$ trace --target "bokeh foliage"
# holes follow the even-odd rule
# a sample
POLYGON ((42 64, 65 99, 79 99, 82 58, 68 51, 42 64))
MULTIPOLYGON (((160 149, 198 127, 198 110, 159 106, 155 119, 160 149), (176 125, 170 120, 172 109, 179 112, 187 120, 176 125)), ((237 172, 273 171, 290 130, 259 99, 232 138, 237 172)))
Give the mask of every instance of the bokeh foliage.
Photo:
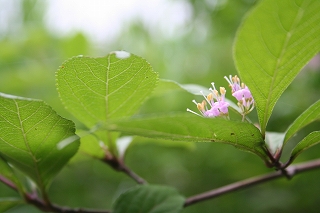
MULTIPOLYGON (((0 92, 44 100, 62 115, 72 118, 63 108, 55 88, 55 72, 63 61, 75 55, 86 55, 103 56, 113 50, 124 49, 147 59, 161 78, 172 79, 181 83, 195 83, 208 87, 211 81, 227 86, 222 77, 236 72, 232 59, 231 47, 236 30, 245 12, 258 2, 253 0, 239 0, 216 1, 218 4, 209 4, 215 1, 189 1, 193 9, 192 18, 184 32, 175 37, 168 38, 150 33, 139 21, 127 26, 116 40, 96 46, 81 33, 58 37, 50 34, 42 21, 44 4, 35 8, 36 1, 23 1, 21 27, 18 32, 1 32, 0 43, 0 92)), ((198 144, 194 147, 173 144, 165 146, 146 142, 133 144, 127 153, 126 160, 131 168, 151 183, 174 186, 183 194, 187 196, 255 175, 269 171, 257 158, 249 154, 240 152, 232 147, 209 143, 198 144)), ((320 174, 319 170, 295 177, 292 181, 278 180, 253 188, 227 195, 186 208, 182 213, 204 212, 239 212, 239 208, 246 212, 317 212, 318 198, 313 195, 320 186, 316 178, 320 174)), ((49 192, 53 201, 62 205, 104 208, 111 208, 113 200, 123 191, 135 184, 132 180, 101 163, 79 153, 67 167, 55 179, 49 192)), ((271 131, 284 131, 296 117, 319 98, 320 72, 319 59, 306 67, 284 93, 275 108, 267 129, 271 131)), ((177 90, 176 93, 162 95, 148 100, 139 113, 156 112, 184 111, 188 107, 192 107, 192 95, 177 90)), ((297 162, 318 157, 320 149, 315 147, 298 157, 297 162)), ((0 197, 8 196, 19 197, 16 193, 0 183, 0 197)), ((320 123, 316 123, 301 130, 296 138, 303 138, 309 132, 317 128, 320 123)), ((6 212, 40 212, 33 207, 21 206, 6 212)), ((257 116, 252 116, 252 120, 257 120, 257 116)))

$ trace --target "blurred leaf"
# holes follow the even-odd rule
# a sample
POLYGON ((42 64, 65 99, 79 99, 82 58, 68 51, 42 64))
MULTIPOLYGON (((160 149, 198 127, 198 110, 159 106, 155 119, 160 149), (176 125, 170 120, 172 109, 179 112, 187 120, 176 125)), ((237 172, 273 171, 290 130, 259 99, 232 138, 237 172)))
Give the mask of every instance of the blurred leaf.
POLYGON ((57 144, 69 139, 71 137, 75 137, 75 128, 74 123, 61 117, 49 106, 42 101, 38 100, 17 97, 0 93, 0 155, 9 163, 26 174, 42 189, 46 186, 51 179, 63 168, 69 159, 77 152, 79 145, 78 139, 58 150, 57 144))
POLYGON ((96 58, 84 57, 80 56, 72 58, 62 64, 60 68, 57 72, 57 87, 62 101, 66 108, 78 119, 88 127, 90 128, 103 121, 105 122, 112 118, 127 116, 134 114, 148 95, 152 92, 158 81, 158 77, 150 65, 146 60, 132 54, 122 51, 115 51, 104 57, 96 58))
POLYGON ((308 135, 296 145, 296 146, 293 150, 291 154, 290 162, 292 162, 300 153, 313 146, 319 143, 320 141, 320 131, 314 131, 316 132, 312 132, 308 135))
POLYGON ((0 212, 4 212, 10 209, 11 208, 24 203, 24 201, 20 199, 16 198, 0 198, 0 212))
POLYGON ((180 84, 174 81, 165 79, 160 79, 158 84, 153 93, 153 95, 161 95, 174 91, 178 90, 186 91, 192 94, 197 95, 203 95, 199 92, 202 91, 203 91, 204 94, 209 94, 209 89, 202 86, 194 84, 180 84))
POLYGON ((284 91, 303 67, 320 49, 320 12, 320 0, 299 0, 295 1, 289 0, 263 0, 257 5, 245 19, 238 31, 234 46, 234 55, 236 66, 243 81, 247 84, 255 98, 262 134, 265 133, 268 120, 277 101, 284 91))
POLYGON ((89 52, 89 46, 90 46, 87 39, 84 34, 78 32, 78 33, 61 41, 62 43, 59 49, 63 50, 60 52, 62 53, 64 57, 68 58, 79 54, 84 54, 89 52))
POLYGON ((270 153, 277 159, 279 158, 282 150, 283 145, 283 141, 285 134, 286 133, 270 132, 266 132, 266 139, 265 137, 266 144, 270 153))
POLYGON ((21 193, 22 191, 22 186, 21 184, 14 173, 14 172, 10 166, 8 164, 5 159, 2 158, 0 154, 0 176, 2 176, 13 183, 21 193))
POLYGON ((291 137, 293 137, 295 133, 296 133, 304 127, 312 122, 320 119, 320 100, 317 101, 317 102, 312 105, 299 116, 290 126, 286 132, 286 134, 284 140, 284 144, 286 144, 291 137))
POLYGON ((77 133, 80 137, 80 142, 81 140, 79 152, 80 151, 83 152, 93 157, 102 158, 104 157, 104 152, 102 147, 100 146, 102 145, 99 140, 95 135, 83 130, 77 130, 77 133))
POLYGON ((149 185, 142 185, 131 188, 127 191, 121 195, 116 201, 114 205, 114 213, 177 213, 181 211, 185 200, 185 198, 183 197, 173 188, 163 186, 149 185))
POLYGON ((261 157, 262 159, 266 160, 266 155, 263 147, 264 143, 262 136, 258 128, 257 128, 252 124, 245 122, 226 120, 222 118, 204 118, 190 114, 180 114, 142 116, 137 118, 125 119, 116 121, 112 124, 107 124, 107 129, 146 137, 174 140, 190 142, 218 142, 230 144, 240 149, 254 153, 261 157))

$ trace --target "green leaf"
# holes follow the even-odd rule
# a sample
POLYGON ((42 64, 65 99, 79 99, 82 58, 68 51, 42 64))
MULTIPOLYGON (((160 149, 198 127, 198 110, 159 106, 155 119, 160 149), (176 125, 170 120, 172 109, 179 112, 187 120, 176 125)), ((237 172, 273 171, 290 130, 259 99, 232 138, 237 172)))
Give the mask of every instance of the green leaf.
POLYGON ((209 92, 208 88, 199 85, 193 84, 180 84, 174 81, 165 79, 160 79, 160 80, 152 95, 157 96, 157 95, 161 95, 174 91, 186 91, 192 94, 197 95, 203 95, 199 92, 202 91, 205 95, 209 94, 209 92))
POLYGON ((264 149, 264 141, 258 128, 257 128, 252 124, 245 122, 226 120, 222 118, 205 118, 186 113, 182 114, 178 114, 145 116, 140 117, 115 121, 113 124, 107 124, 107 129, 115 131, 120 131, 125 133, 147 137, 190 142, 218 142, 230 144, 240 149, 248 151, 256 154, 266 161, 267 158, 264 149))
POLYGON ((49 106, 42 101, 12 96, 0 93, 0 155, 9 163, 26 174, 42 189, 46 186, 51 179, 64 167, 67 162, 78 150, 79 142, 75 134, 75 127, 73 122, 65 119, 60 116, 49 106), (68 143, 63 147, 58 148, 57 144, 71 139, 76 140, 68 143))
POLYGON ((24 201, 18 198, 0 198, 0 212, 4 212, 10 209, 11 208, 24 203, 24 201))
POLYGON ((179 148, 189 150, 194 150, 196 147, 194 143, 186 143, 183 141, 177 141, 165 139, 160 139, 148 138, 139 136, 135 136, 129 147, 129 148, 134 146, 138 144, 150 144, 150 143, 159 145, 163 147, 175 148, 179 148))
POLYGON ((105 154, 103 148, 100 146, 102 145, 99 141, 99 139, 95 135, 83 130, 77 130, 77 134, 80 136, 80 140, 81 142, 79 151, 83 152, 93 157, 99 158, 99 159, 103 158, 105 154))
POLYGON ((320 100, 317 101, 317 102, 312 105, 299 116, 290 126, 286 132, 286 134, 284 140, 284 144, 286 144, 290 138, 294 136, 298 131, 307 125, 315 121, 320 119, 320 100))
MULTIPOLYGON (((108 148, 105 144, 101 142, 97 136, 93 133, 89 133, 85 131, 80 131, 81 143, 80 147, 80 151, 83 152, 88 155, 95 158, 102 159, 104 158, 106 154, 106 150, 108 150, 108 148)), ((120 158, 123 157, 126 151, 132 140, 132 136, 126 136, 124 137, 120 137, 116 139, 116 148, 120 158)), ((79 132, 78 130, 77 133, 79 132)))
POLYGON ((300 153, 313 146, 319 143, 320 141, 320 131, 314 131, 316 132, 312 132, 308 135, 301 141, 300 141, 292 151, 290 161, 292 162, 300 153))
POLYGON ((8 164, 5 159, 3 159, 0 155, 0 179, 1 181, 2 177, 11 182, 16 186, 16 188, 22 192, 22 186, 15 174, 11 167, 8 164))
POLYGON ((250 89, 255 100, 262 133, 264 135, 269 118, 276 103, 280 96, 307 62, 315 55, 319 52, 320 48, 320 0, 262 0, 246 17, 238 31, 234 46, 234 57, 236 66, 243 81, 250 89))
POLYGON ((153 185, 140 185, 130 189, 124 193, 120 195, 120 196, 116 201, 114 205, 114 213, 177 213, 181 211, 183 207, 184 201, 185 203, 185 198, 178 194, 178 192, 174 189, 169 187, 153 185))
POLYGON ((158 75, 153 70, 150 64, 144 59, 135 55, 122 51, 112 52, 104 57, 98 58, 94 58, 78 56, 70 59, 62 64, 60 68, 57 72, 57 87, 62 101, 66 108, 78 119, 88 127, 90 128, 101 122, 106 122, 110 119, 133 115, 152 91, 156 85, 158 80, 158 75))

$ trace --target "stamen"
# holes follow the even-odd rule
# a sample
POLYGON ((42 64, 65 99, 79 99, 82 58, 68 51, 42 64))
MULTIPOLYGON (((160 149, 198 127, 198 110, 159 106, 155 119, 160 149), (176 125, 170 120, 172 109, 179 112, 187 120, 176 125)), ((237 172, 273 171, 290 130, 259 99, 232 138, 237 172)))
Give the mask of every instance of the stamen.
POLYGON ((225 75, 224 77, 229 84, 229 85, 231 88, 233 83, 232 82, 232 77, 233 76, 229 75, 229 80, 225 75))
POLYGON ((205 110, 206 102, 204 101, 201 102, 203 103, 199 103, 198 102, 197 107, 200 112, 204 112, 205 110))
POLYGON ((226 93, 226 89, 224 87, 220 87, 220 93, 221 95, 225 95, 226 93))
POLYGON ((187 107, 187 111, 199 116, 202 117, 201 115, 193 111, 188 108, 187 107))
POLYGON ((214 82, 211 83, 213 89, 216 90, 214 82))
POLYGON ((209 100, 207 98, 204 94, 203 91, 200 91, 200 92, 208 103, 210 104, 209 100))

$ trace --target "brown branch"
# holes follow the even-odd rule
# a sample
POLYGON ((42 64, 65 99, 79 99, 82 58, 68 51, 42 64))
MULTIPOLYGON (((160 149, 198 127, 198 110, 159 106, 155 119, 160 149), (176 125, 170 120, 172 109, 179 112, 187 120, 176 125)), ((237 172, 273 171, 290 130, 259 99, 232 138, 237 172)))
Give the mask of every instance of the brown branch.
POLYGON ((190 197, 186 199, 184 206, 185 207, 189 206, 193 204, 213 198, 217 197, 224 194, 255 185, 285 176, 291 178, 295 175, 300 173, 306 171, 318 168, 320 167, 320 159, 316 159, 318 160, 315 160, 290 166, 286 168, 286 172, 284 175, 284 172, 280 170, 275 172, 250 178, 227 185, 219 188, 190 197))
MULTIPOLYGON (((81 208, 76 208, 62 207, 55 204, 51 204, 50 202, 40 199, 36 193, 24 193, 24 198, 26 202, 35 206, 44 212, 52 212, 71 213, 111 213, 111 211, 105 210, 97 210, 81 208)), ((4 176, 0 175, 0 181, 12 189, 18 192, 18 189, 15 184, 6 178, 4 176)))
POLYGON ((127 175, 133 179, 139 184, 146 184, 147 182, 142 178, 135 173, 124 164, 122 164, 121 167, 121 171, 122 171, 127 174, 127 175))
POLYGON ((103 159, 100 159, 105 163, 106 163, 111 166, 111 167, 117 171, 123 172, 133 179, 134 180, 139 184, 146 184, 147 182, 141 177, 135 173, 129 168, 124 164, 123 160, 119 159, 111 154, 109 154, 107 153, 103 159))
POLYGON ((37 195, 35 194, 30 194, 26 193, 25 195, 24 193, 24 197, 26 201, 26 202, 33 205, 44 212, 49 212, 68 213, 111 213, 111 211, 107 210, 100 210, 81 208, 72 208, 59 206, 55 204, 49 204, 46 202, 37 197, 37 195))

